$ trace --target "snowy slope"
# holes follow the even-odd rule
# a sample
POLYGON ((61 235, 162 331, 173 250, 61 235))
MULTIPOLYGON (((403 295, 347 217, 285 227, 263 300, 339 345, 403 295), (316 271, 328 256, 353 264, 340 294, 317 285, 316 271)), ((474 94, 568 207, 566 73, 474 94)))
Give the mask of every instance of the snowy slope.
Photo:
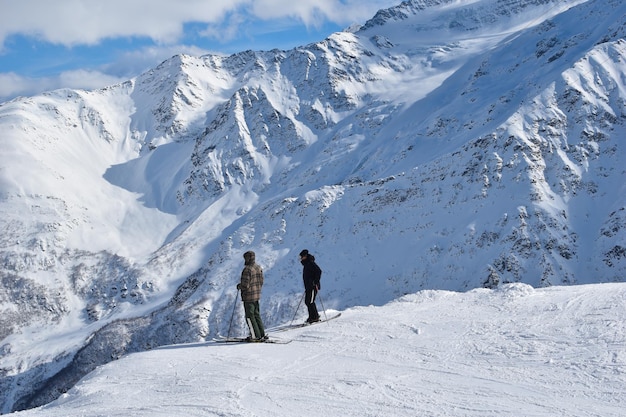
POLYGON ((244 252, 252 248, 267 274, 262 307, 268 325, 289 320, 301 290, 299 250, 310 248, 324 270, 323 287, 327 309, 344 309, 361 305, 379 305, 426 288, 461 291, 519 281, 536 287, 623 281, 626 276, 626 207, 623 139, 626 135, 626 5, 619 1, 543 0, 413 1, 382 11, 359 29, 334 34, 324 41, 287 51, 247 51, 230 56, 177 56, 128 82, 98 91, 62 90, 0 104, 2 142, 0 177, 0 219, 4 232, 0 239, 0 413, 50 402, 97 366, 132 352, 214 336, 228 327, 244 252))
POLYGON ((130 416, 314 416, 322 413, 328 417, 361 416, 495 416, 584 416, 613 417, 622 416, 626 401, 626 284, 609 284, 536 289, 524 284, 508 284, 496 290, 479 289, 464 293, 429 290, 408 295, 381 307, 355 307, 343 312, 340 319, 276 335, 294 340, 288 345, 249 344, 228 345, 205 342, 166 346, 149 352, 129 355, 94 371, 58 400, 42 408, 13 414, 18 417, 130 416))

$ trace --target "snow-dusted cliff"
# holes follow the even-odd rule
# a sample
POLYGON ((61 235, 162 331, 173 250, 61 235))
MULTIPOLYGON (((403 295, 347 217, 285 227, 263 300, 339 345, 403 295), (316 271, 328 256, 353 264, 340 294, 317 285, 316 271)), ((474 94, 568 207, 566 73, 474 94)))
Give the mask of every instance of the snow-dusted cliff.
POLYGON ((222 332, 229 326, 244 251, 252 249, 267 273, 262 308, 268 325, 291 319, 301 294, 300 267, 296 255, 305 247, 315 254, 324 272, 321 295, 328 309, 382 303, 421 289, 463 290, 518 281, 537 286, 623 281, 626 276, 626 152, 626 5, 617 0, 485 0, 473 1, 413 0, 381 12, 359 29, 335 34, 323 41, 288 51, 244 52, 230 56, 176 56, 133 80, 99 91, 62 90, 0 104, 0 130, 2 134, 0 267, 0 412, 29 407, 56 397, 94 367, 127 353, 170 343, 196 340, 222 332), (52 338, 64 341, 56 351, 45 344, 52 338))

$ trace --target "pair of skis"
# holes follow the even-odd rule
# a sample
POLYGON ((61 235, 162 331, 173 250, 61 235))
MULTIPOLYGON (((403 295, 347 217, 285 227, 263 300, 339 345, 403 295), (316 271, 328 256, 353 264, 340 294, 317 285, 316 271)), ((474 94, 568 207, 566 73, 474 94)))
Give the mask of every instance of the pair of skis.
POLYGON ((310 323, 307 322, 299 324, 294 324, 282 326, 281 326, 271 330, 274 332, 282 332, 293 329, 305 327, 326 322, 337 318, 341 316, 341 312, 334 315, 320 320, 316 322, 310 323))
POLYGON ((219 337, 212 340, 217 343, 264 343, 283 344, 287 344, 292 341, 289 339, 282 339, 271 337, 264 339, 255 339, 251 340, 247 338, 239 337, 219 337))
MULTIPOLYGON (((219 337, 212 340, 218 343, 263 343, 286 344, 290 343, 293 340, 289 339, 286 339, 271 337, 261 340, 249 340, 248 338, 234 337, 219 337)), ((335 315, 319 321, 318 322, 310 323, 297 324, 293 325, 288 325, 272 329, 272 333, 278 332, 282 332, 293 329, 305 327, 317 324, 326 322, 337 318, 342 315, 339 313, 335 315)))

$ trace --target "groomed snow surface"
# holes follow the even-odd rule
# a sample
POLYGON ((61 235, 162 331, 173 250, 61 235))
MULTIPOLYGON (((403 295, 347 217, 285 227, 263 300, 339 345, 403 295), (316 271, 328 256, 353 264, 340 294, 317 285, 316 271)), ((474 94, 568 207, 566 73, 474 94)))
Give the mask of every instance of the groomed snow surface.
POLYGON ((171 346, 127 356, 97 369, 55 402, 37 409, 15 413, 15 417, 38 416, 165 416, 169 417, 208 416, 499 416, 624 416, 626 408, 626 283, 536 289, 524 284, 509 284, 493 290, 479 289, 464 293, 441 291, 425 291, 405 296, 382 307, 355 307, 342 312, 342 317, 329 322, 273 334, 278 337, 292 339, 290 344, 229 344, 210 342, 171 346))

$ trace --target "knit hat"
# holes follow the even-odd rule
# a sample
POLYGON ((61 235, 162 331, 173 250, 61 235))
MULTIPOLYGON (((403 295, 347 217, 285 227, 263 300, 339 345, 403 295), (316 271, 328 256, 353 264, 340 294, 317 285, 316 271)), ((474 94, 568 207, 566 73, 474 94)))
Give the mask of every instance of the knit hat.
POLYGON ((243 254, 244 259, 246 264, 254 263, 255 261, 255 252, 251 251, 248 251, 243 254))
POLYGON ((307 249, 305 249, 301 251, 299 255, 301 257, 310 255, 309 254, 309 253, 307 249))

